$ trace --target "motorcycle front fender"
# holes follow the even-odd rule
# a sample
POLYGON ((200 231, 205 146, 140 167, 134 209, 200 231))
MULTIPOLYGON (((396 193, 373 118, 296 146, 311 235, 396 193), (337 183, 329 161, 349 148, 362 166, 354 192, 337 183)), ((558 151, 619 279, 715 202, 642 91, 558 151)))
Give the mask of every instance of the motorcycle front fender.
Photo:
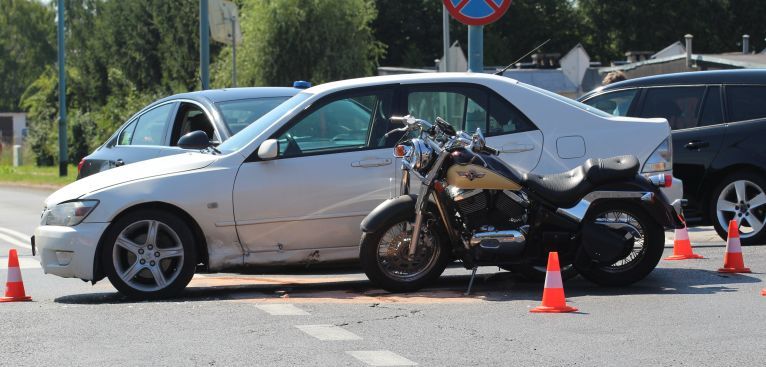
POLYGON ((409 194, 386 200, 380 204, 364 218, 360 225, 361 230, 366 233, 375 232, 382 229, 382 226, 391 218, 405 212, 411 213, 414 218, 415 212, 415 207, 417 200, 417 195, 409 194))

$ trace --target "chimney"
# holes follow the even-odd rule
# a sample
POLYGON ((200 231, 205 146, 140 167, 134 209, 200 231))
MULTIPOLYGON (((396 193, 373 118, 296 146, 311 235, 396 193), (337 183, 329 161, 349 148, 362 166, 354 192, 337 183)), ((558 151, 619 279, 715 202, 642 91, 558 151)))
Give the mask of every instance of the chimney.
POLYGON ((745 54, 750 54, 749 45, 750 36, 746 34, 742 36, 742 53, 745 54))
POLYGON ((685 37, 686 59, 686 63, 688 68, 692 68, 692 43, 693 35, 689 34, 686 34, 685 37))

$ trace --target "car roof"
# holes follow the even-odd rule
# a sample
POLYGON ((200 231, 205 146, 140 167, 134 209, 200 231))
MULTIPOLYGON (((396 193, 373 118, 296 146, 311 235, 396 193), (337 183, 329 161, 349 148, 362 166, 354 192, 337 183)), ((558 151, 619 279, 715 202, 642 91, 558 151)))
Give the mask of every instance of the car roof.
POLYGON ((702 84, 766 84, 766 69, 734 69, 729 70, 701 71, 663 74, 626 80, 608 85, 600 89, 602 91, 627 88, 632 87, 639 87, 663 85, 679 85, 702 84))
POLYGON ((211 89, 177 94, 160 99, 155 103, 160 103, 168 100, 183 99, 188 99, 198 101, 207 100, 214 103, 225 101, 245 99, 271 97, 290 97, 300 92, 301 89, 286 87, 243 87, 239 88, 211 89))
POLYGON ((454 83, 467 82, 480 84, 490 81, 500 81, 506 83, 518 83, 518 81, 507 77, 490 74, 481 73, 459 72, 443 72, 441 73, 420 73, 379 76, 349 79, 321 84, 305 90, 306 93, 317 94, 322 94, 354 88, 370 86, 378 86, 388 84, 434 83, 456 82, 454 83))

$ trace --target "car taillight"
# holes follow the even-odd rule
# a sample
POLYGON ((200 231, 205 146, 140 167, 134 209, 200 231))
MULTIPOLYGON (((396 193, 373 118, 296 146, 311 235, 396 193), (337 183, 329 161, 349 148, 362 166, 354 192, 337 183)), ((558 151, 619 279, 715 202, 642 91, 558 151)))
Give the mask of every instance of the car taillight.
POLYGON ((672 175, 668 174, 662 174, 658 175, 650 176, 649 179, 655 186, 666 188, 672 187, 672 182, 673 178, 672 175))
POLYGON ((78 164, 77 168, 78 170, 78 174, 80 173, 83 166, 85 162, 85 158, 83 158, 78 164))
POLYGON ((673 166, 672 151, 672 141, 669 136, 656 148, 644 164, 642 173, 652 173, 672 170, 673 166))

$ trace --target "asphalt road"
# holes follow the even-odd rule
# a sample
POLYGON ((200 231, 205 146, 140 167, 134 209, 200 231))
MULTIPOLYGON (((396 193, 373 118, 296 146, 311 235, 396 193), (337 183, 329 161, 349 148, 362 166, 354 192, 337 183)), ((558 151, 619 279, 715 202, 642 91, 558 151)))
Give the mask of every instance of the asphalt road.
POLYGON ((456 366, 472 365, 583 366, 762 366, 766 345, 766 298, 760 295, 766 269, 766 246, 744 247, 745 262, 755 273, 726 275, 714 271, 723 263, 724 244, 710 228, 693 229, 691 235, 696 251, 707 259, 672 262, 664 260, 646 280, 627 288, 600 288, 578 277, 565 284, 568 302, 581 310, 571 314, 532 314, 527 311, 540 303, 542 284, 527 283, 495 268, 482 268, 473 295, 462 296, 468 281, 467 270, 451 268, 434 287, 414 294, 392 295, 374 288, 356 270, 248 275, 227 274, 197 275, 186 292, 179 299, 157 302, 132 302, 121 298, 107 282, 90 283, 44 275, 24 240, 35 228, 46 192, 0 186, 0 281, 5 282, 8 248, 19 249, 26 290, 35 301, 27 303, 0 303, 0 365, 132 365, 364 366, 387 365, 456 366))

